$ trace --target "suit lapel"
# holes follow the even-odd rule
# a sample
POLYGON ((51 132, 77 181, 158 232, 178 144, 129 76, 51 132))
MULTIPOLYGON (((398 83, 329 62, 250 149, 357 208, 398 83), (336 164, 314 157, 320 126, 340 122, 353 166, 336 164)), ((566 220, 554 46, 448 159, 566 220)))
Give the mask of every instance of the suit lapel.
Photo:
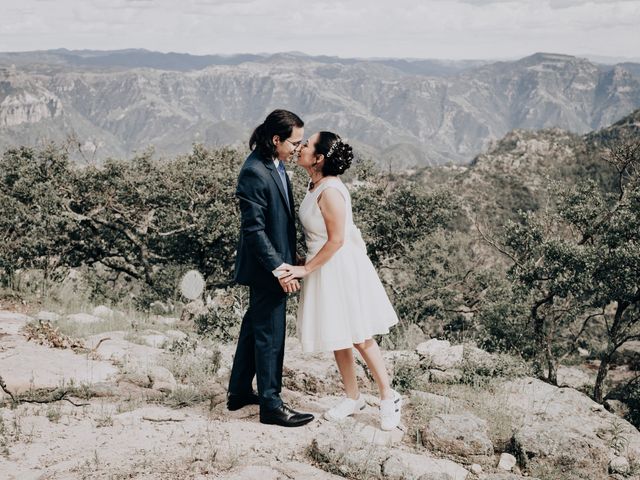
MULTIPOLYGON (((265 164, 270 171, 271 176, 275 183, 279 191, 286 210, 291 217, 293 217, 292 209, 287 206, 287 198, 288 194, 285 190, 279 175, 272 160, 271 162, 265 162, 265 164)), ((289 205, 293 206, 292 200, 289 205)), ((287 185, 288 183, 288 175, 287 178, 287 185)))

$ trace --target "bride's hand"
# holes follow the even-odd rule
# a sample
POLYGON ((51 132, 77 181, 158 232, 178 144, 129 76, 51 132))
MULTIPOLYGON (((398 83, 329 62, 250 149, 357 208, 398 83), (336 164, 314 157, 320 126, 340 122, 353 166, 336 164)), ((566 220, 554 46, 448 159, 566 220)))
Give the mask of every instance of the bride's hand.
POLYGON ((305 266, 292 266, 288 265, 283 270, 285 273, 280 277, 286 282, 287 282, 295 278, 303 278, 309 273, 305 266))

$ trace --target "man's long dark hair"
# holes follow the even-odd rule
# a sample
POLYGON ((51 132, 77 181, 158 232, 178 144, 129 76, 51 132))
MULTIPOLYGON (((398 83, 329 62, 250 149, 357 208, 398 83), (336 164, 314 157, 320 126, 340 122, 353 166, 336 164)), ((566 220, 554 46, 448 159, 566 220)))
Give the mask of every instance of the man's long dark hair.
POLYGON ((256 128, 251 136, 249 143, 251 150, 257 149, 258 153, 265 159, 270 160, 276 156, 276 148, 273 142, 273 138, 276 134, 283 141, 290 137, 294 127, 302 128, 305 124, 297 115, 289 111, 281 109, 276 109, 268 115, 263 123, 256 128))

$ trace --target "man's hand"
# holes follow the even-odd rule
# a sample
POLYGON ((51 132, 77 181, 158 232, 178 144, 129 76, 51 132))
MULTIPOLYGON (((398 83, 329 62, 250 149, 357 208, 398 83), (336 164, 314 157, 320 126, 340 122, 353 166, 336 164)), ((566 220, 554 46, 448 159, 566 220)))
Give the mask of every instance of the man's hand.
POLYGON ((300 290, 300 284, 298 280, 296 279, 291 280, 287 281, 283 278, 285 276, 278 278, 278 280, 281 286, 286 293, 293 293, 299 290, 300 290))

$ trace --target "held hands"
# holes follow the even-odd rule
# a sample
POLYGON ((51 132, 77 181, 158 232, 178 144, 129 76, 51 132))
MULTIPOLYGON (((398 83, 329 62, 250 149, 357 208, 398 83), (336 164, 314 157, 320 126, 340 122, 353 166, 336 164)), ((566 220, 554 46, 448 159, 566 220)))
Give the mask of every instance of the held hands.
POLYGON ((300 284, 297 279, 289 280, 284 280, 284 276, 280 276, 278 280, 281 286, 286 293, 293 293, 299 290, 300 290, 300 284))
POLYGON ((296 279, 291 277, 287 274, 287 270, 292 266, 288 264, 284 264, 279 268, 276 271, 280 273, 278 280, 284 292, 289 293, 293 293, 300 290, 300 283, 296 279))
POLYGON ((279 278, 280 281, 284 281, 286 283, 297 281, 296 279, 300 279, 305 277, 309 272, 305 266, 297 266, 285 265, 282 269, 283 273, 279 278))

